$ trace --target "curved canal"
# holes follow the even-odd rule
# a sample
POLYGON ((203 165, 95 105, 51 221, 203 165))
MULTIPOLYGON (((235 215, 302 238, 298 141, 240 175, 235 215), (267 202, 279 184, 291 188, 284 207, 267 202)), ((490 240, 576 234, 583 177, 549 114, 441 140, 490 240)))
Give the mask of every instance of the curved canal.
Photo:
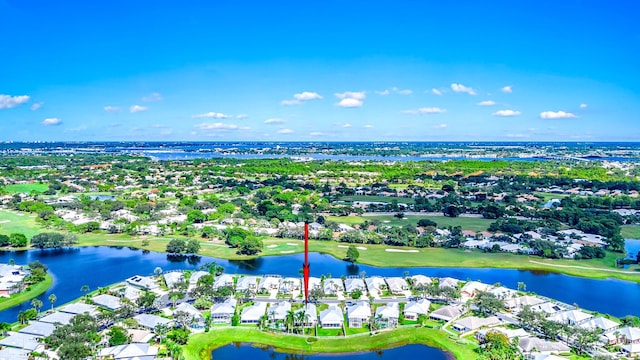
MULTIPOLYGON (((215 261, 223 266, 229 274, 239 273, 259 275, 266 274, 279 274, 285 276, 299 276, 304 255, 298 254, 259 258, 246 261, 231 261, 206 257, 199 257, 195 259, 171 259, 165 254, 127 248, 109 247, 83 247, 61 250, 34 250, 18 252, 0 252, 0 262, 7 262, 12 258, 18 265, 38 260, 47 265, 54 277, 54 284, 47 292, 38 298, 44 302, 44 308, 51 307, 47 297, 53 293, 57 298, 56 305, 60 305, 82 296, 80 288, 87 284, 91 290, 121 281, 136 274, 145 275, 152 274, 157 266, 164 270, 185 269, 196 269, 204 263, 215 261)), ((525 282, 527 290, 570 304, 577 304, 583 308, 617 316, 640 315, 640 284, 615 279, 599 280, 574 277, 561 274, 523 270, 467 268, 380 268, 364 265, 352 265, 324 254, 310 253, 311 276, 330 275, 337 278, 343 275, 358 275, 365 271, 366 275, 403 276, 407 271, 410 275, 419 274, 434 277, 451 277, 463 280, 478 280, 488 284, 498 283, 516 289, 519 282, 525 282)), ((18 312, 30 307, 29 302, 0 312, 0 321, 16 322, 18 312)))

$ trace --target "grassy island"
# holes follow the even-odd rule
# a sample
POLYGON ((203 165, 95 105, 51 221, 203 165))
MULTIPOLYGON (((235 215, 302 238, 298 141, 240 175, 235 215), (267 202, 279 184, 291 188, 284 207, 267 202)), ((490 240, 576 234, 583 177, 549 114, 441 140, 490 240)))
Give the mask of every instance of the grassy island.
POLYGON ((449 337, 444 331, 427 328, 405 327, 389 331, 381 332, 371 335, 367 333, 355 336, 335 338, 318 338, 268 333, 254 329, 238 328, 229 328, 216 330, 191 336, 188 343, 184 348, 184 355, 186 360, 210 359, 211 350, 235 342, 248 342, 268 346, 272 346, 281 351, 308 353, 342 353, 377 350, 411 344, 422 344, 442 349, 451 353, 458 359, 469 359, 476 358, 477 354, 474 350, 477 345, 449 337))
POLYGON ((8 298, 0 298, 0 311, 4 310, 30 300, 42 294, 48 290, 52 286, 53 282, 53 278, 51 274, 46 274, 45 279, 42 281, 30 286, 22 292, 15 294, 8 298))

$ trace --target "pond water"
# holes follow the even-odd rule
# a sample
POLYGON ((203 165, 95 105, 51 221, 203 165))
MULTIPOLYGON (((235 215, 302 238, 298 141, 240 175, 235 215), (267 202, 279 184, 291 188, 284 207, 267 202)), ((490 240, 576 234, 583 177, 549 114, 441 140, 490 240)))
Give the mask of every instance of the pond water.
POLYGON ((321 354, 305 355, 293 353, 285 353, 277 352, 272 348, 263 348, 251 346, 250 344, 238 343, 221 347, 212 351, 211 360, 232 360, 241 359, 264 360, 368 360, 392 360, 408 357, 414 359, 446 360, 454 358, 450 355, 438 349, 423 345, 412 344, 400 347, 382 350, 365 352, 334 354, 321 354))
POLYGON ((625 242, 626 258, 635 260, 637 255, 640 250, 640 239, 625 239, 625 242))
MULTIPOLYGON (((229 274, 279 274, 283 276, 299 276, 303 261, 303 254, 264 257, 245 261, 233 261, 204 257, 174 259, 165 254, 120 247, 96 246, 57 250, 33 250, 17 252, 0 252, 0 262, 7 262, 12 258, 18 265, 38 260, 47 265, 54 276, 54 284, 47 292, 39 297, 45 308, 50 306, 48 295, 54 293, 58 299, 55 305, 60 305, 82 296, 80 288, 87 284, 91 290, 118 282, 137 274, 142 275, 151 275, 157 266, 164 270, 183 269, 196 269, 204 263, 215 261, 222 265, 229 274)), ((615 279, 601 280, 581 278, 547 272, 503 269, 449 268, 380 268, 363 265, 353 265, 324 254, 310 253, 311 276, 326 276, 358 275, 365 271, 366 275, 403 276, 407 271, 410 275, 421 274, 433 277, 451 277, 463 280, 479 280, 488 284, 498 283, 516 289, 518 282, 524 282, 528 290, 570 304, 576 303, 583 308, 617 316, 640 315, 640 284, 615 279)), ((0 312, 0 321, 15 321, 19 311, 30 308, 29 302, 0 312)))

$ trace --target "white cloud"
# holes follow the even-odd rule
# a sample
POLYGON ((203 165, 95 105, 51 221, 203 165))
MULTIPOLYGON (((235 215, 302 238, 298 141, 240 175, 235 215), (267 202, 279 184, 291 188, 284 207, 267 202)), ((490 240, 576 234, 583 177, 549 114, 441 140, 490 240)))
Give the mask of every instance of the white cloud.
POLYGON ((385 96, 390 94, 390 91, 387 89, 386 89, 382 91, 377 91, 375 92, 379 95, 385 96))
POLYGON ((436 129, 443 129, 447 127, 447 124, 442 123, 442 124, 433 125, 433 128, 436 129))
POLYGON ((263 122, 266 124, 281 124, 286 122, 286 120, 277 118, 269 118, 271 119, 267 119, 263 122))
POLYGON ((545 119, 565 119, 576 118, 578 117, 574 114, 569 112, 559 111, 556 112, 552 111, 545 111, 540 113, 540 118, 545 119))
POLYGON ((495 101, 489 100, 485 100, 487 101, 482 101, 477 103, 478 106, 492 106, 496 104, 495 101))
POLYGON ((252 129, 248 126, 241 126, 240 125, 239 130, 248 131, 246 130, 250 130, 252 129))
POLYGON ((336 104, 341 107, 350 108, 360 107, 363 105, 363 101, 359 99, 351 98, 345 98, 340 101, 340 102, 336 104))
POLYGON ((344 128, 349 128, 353 126, 349 123, 346 123, 341 126, 344 128))
POLYGON ((309 135, 312 136, 325 136, 326 134, 322 132, 318 132, 317 131, 313 132, 310 132, 309 135))
POLYGON ((368 125, 364 125, 364 128, 373 128, 374 126, 370 124, 366 124, 368 125))
POLYGON ((512 86, 510 85, 506 86, 505 86, 501 88, 501 91, 505 93, 512 93, 513 89, 512 91, 512 86))
POLYGON ((344 99, 348 98, 360 100, 364 100, 366 97, 366 93, 364 92, 356 92, 346 91, 348 92, 339 93, 335 93, 335 96, 340 99, 344 99))
POLYGON ((201 130, 219 130, 224 131, 237 130, 238 126, 234 124, 222 123, 223 122, 219 122, 215 123, 202 123, 194 126, 197 128, 201 130))
POLYGON ((401 95, 410 95, 414 92, 412 90, 408 89, 405 89, 401 90, 397 90, 397 93, 401 95))
POLYGON ((403 111, 404 113, 412 115, 435 114, 437 114, 446 112, 446 109, 444 109, 437 107, 424 107, 414 110, 407 110, 403 111))
POLYGON ((66 132, 77 132, 87 130, 87 126, 85 125, 81 125, 81 126, 73 128, 69 128, 64 131, 66 132))
POLYGON ((57 126, 61 124, 62 124, 62 120, 58 118, 45 118, 41 123, 42 125, 47 126, 57 126))
POLYGON ((518 133, 514 134, 506 134, 505 136, 508 138, 527 138, 531 137, 527 134, 523 134, 518 133))
POLYGON ((162 95, 156 92, 142 98, 142 101, 147 102, 152 102, 159 101, 163 99, 162 95))
POLYGON ((240 114, 235 117, 238 119, 245 119, 249 117, 247 114, 240 114))
POLYGON ((583 109, 587 108, 589 106, 585 103, 581 103, 583 104, 580 104, 580 108, 583 109))
POLYGON ((45 102, 38 102, 40 103, 35 103, 29 108, 33 111, 40 109, 41 107, 44 103, 45 102))
POLYGON ((473 88, 465 86, 461 84, 456 83, 452 83, 451 85, 451 89, 455 92, 460 93, 466 93, 470 95, 475 95, 477 94, 473 88))
POLYGON ((7 109, 16 107, 25 103, 29 101, 30 97, 26 95, 17 96, 13 96, 0 94, 0 110, 3 109, 7 109))
POLYGON ((442 91, 435 88, 432 88, 431 92, 436 95, 440 96, 442 95, 442 91))
POLYGON ((133 113, 142 112, 148 110, 148 107, 144 106, 136 105, 134 105, 129 108, 130 112, 133 113))
POLYGON ((111 113, 117 113, 121 111, 121 109, 120 107, 110 106, 105 106, 104 109, 104 111, 111 113))
POLYGON ((289 134, 294 132, 293 130, 286 128, 284 129, 278 130, 277 133, 280 134, 289 134))
POLYGON ((221 113, 213 112, 209 112, 207 113, 200 114, 196 115, 193 115, 192 118, 200 118, 219 119, 227 119, 233 116, 221 113))
POLYGON ((517 116, 521 114, 521 112, 516 110, 512 110, 506 109, 508 110, 499 110, 493 113, 491 115, 503 117, 508 117, 517 116))
POLYGON ((315 92, 309 92, 305 91, 305 92, 294 94, 294 98, 297 100, 302 101, 306 101, 318 99, 322 99, 322 96, 315 92))
POLYGON ((302 103, 301 101, 293 99, 294 100, 284 100, 280 102, 281 105, 288 106, 298 105, 302 103))

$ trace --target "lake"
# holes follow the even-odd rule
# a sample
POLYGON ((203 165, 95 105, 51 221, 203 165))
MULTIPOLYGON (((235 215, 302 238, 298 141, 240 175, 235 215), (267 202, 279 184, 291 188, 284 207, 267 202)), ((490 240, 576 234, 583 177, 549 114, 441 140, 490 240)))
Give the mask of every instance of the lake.
POLYGON ((640 250, 640 239, 625 239, 625 244, 626 258, 635 260, 637 255, 640 250))
POLYGON ((212 351, 211 359, 216 360, 234 360, 241 359, 264 360, 373 360, 393 360, 401 358, 444 360, 453 359, 453 357, 438 349, 422 345, 413 344, 400 347, 376 351, 335 354, 321 354, 305 355, 293 353, 285 353, 277 352, 272 348, 263 348, 251 346, 250 344, 238 343, 221 347, 212 351))
MULTIPOLYGON (((54 284, 47 292, 38 298, 44 302, 44 308, 51 307, 47 297, 52 293, 57 297, 56 306, 73 300, 83 295, 79 288, 87 284, 91 290, 118 282, 137 274, 150 275, 157 266, 164 270, 185 269, 196 269, 204 263, 215 261, 223 266, 226 272, 232 274, 279 274, 285 276, 299 276, 303 261, 303 254, 264 257, 245 261, 231 261, 206 257, 198 257, 194 259, 180 259, 170 258, 165 254, 120 247, 95 246, 56 250, 33 250, 17 252, 0 252, 0 262, 7 262, 12 258, 18 265, 38 260, 47 265, 54 276, 54 284)), ((451 277, 463 280, 479 280, 488 284, 498 283, 516 289, 518 282, 524 282, 528 290, 570 304, 576 303, 583 308, 617 316, 640 315, 640 284, 615 279, 597 280, 537 271, 501 269, 461 268, 380 268, 364 265, 353 265, 324 254, 310 253, 311 276, 330 275, 337 278, 343 275, 358 275, 364 271, 366 275, 403 276, 406 270, 410 275, 421 274, 433 277, 451 277)), ((15 321, 19 311, 30 308, 29 302, 0 312, 0 321, 15 321)))

